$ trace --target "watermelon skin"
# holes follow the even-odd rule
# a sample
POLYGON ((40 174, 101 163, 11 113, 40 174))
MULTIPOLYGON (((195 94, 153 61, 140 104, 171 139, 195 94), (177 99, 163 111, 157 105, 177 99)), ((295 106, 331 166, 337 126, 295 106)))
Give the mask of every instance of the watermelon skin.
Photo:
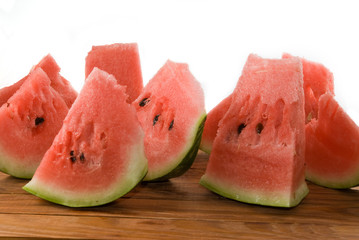
POLYGON ((35 68, 29 75, 21 86, 13 96, 8 99, 6 103, 1 106, 0 111, 0 170, 6 173, 19 178, 31 178, 40 162, 47 149, 51 146, 52 141, 61 127, 62 121, 68 112, 68 108, 62 97, 50 85, 51 82, 46 73, 40 68, 35 68))
POLYGON ((181 63, 176 63, 168 60, 164 65, 149 82, 144 89, 141 94, 133 103, 137 111, 138 118, 145 132, 145 151, 149 162, 148 173, 143 181, 161 181, 180 176, 190 168, 197 153, 201 137, 206 116, 204 105, 204 94, 199 82, 194 77, 190 72, 187 64, 181 63))
POLYGON ((65 119, 62 127, 52 145, 46 153, 32 180, 23 187, 26 191, 49 201, 71 207, 85 207, 101 205, 113 201, 122 196, 135 187, 147 173, 147 160, 145 156, 143 142, 144 134, 136 115, 136 111, 128 102, 124 87, 119 85, 114 77, 95 67, 93 71, 88 77, 84 86, 65 119))
POLYGON ((263 59, 254 55, 250 55, 232 96, 232 102, 228 110, 220 122, 217 134, 205 173, 199 183, 218 194, 239 201, 255 204, 280 207, 294 207, 309 193, 305 181, 304 155, 305 151, 303 77, 301 61, 297 58, 287 59, 263 59))
POLYGON ((340 189, 350 188, 359 185, 359 128, 355 123, 345 112, 335 100, 333 94, 327 93, 320 96, 318 105, 319 113, 317 119, 312 119, 306 126, 306 176, 308 180, 316 184, 326 187, 340 189))
POLYGON ((201 141, 200 146, 199 148, 203 151, 209 154, 211 154, 210 153, 212 149, 212 145, 217 133, 219 121, 221 120, 229 108, 232 100, 232 95, 230 95, 224 99, 215 107, 207 114, 207 120, 206 120, 203 132, 201 141))
POLYGON ((90 74, 94 67, 97 67, 111 74, 116 78, 118 83, 122 85, 127 87, 126 92, 129 96, 128 101, 131 103, 138 97, 141 92, 143 88, 142 72, 141 69, 138 47, 136 43, 114 43, 116 44, 97 46, 93 46, 91 51, 88 54, 86 58, 85 74, 86 78, 90 74))

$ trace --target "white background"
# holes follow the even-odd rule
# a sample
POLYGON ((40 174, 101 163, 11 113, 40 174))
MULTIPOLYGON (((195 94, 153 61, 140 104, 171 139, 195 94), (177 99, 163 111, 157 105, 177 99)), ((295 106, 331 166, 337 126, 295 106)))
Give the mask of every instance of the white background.
POLYGON ((84 81, 84 70, 85 58, 92 45, 110 44, 117 42, 137 42, 139 46, 144 83, 148 82, 167 59, 188 63, 192 72, 201 83, 205 93, 206 109, 210 110, 222 99, 231 93, 239 77, 247 56, 251 53, 255 53, 263 57, 278 58, 285 52, 322 63, 334 73, 335 90, 338 101, 354 120, 359 124, 359 4, 354 1, 268 1, 184 0, 179 1, 161 0, 151 1, 147 0, 117 1, 66 1, 0 0, 0 88, 15 82, 28 73, 31 67, 47 54, 51 53, 62 69, 61 74, 71 82, 76 90, 80 90, 84 81))

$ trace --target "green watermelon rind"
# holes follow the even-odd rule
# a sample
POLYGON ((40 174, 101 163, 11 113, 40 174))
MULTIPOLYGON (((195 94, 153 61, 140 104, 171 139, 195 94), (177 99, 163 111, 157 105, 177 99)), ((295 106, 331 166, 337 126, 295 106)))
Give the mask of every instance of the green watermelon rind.
POLYGON ((288 194, 283 193, 279 192, 271 192, 265 193, 261 192, 251 191, 240 189, 212 178, 204 174, 200 180, 200 184, 208 189, 213 192, 226 198, 246 203, 266 206, 277 207, 289 208, 297 206, 305 197, 309 192, 309 190, 305 181, 301 184, 295 192, 293 198, 289 197, 288 194))
POLYGON ((183 154, 181 154, 177 159, 179 160, 173 161, 177 164, 175 166, 169 167, 164 171, 167 171, 155 174, 160 177, 149 178, 146 176, 143 180, 149 182, 154 182, 165 181, 171 178, 179 177, 185 173, 192 165, 197 155, 199 148, 206 118, 207 114, 203 114, 199 119, 195 127, 195 133, 192 139, 185 149, 183 154))
POLYGON ((133 156, 130 160, 131 164, 128 169, 127 175, 114 183, 103 191, 98 191, 94 193, 80 193, 76 194, 62 190, 57 186, 47 184, 36 179, 36 173, 32 180, 23 187, 24 190, 36 196, 54 203, 70 207, 91 207, 103 205, 114 201, 128 193, 140 183, 146 175, 148 170, 147 160, 143 151, 143 146, 141 149, 135 148, 133 156), (72 198, 68 197, 72 194, 72 198))
POLYGON ((349 175, 344 178, 324 177, 322 177, 318 174, 310 173, 310 171, 306 171, 306 180, 307 180, 317 185, 328 188, 335 189, 347 189, 359 186, 359 170, 358 168, 355 175, 349 175))
MULTIPOLYGON (((0 171, 7 174, 17 178, 26 179, 31 179, 38 165, 34 166, 28 166, 24 167, 24 163, 23 163, 19 160, 5 153, 5 152, 0 145, 0 171)), ((41 161, 36 161, 39 162, 41 161)))

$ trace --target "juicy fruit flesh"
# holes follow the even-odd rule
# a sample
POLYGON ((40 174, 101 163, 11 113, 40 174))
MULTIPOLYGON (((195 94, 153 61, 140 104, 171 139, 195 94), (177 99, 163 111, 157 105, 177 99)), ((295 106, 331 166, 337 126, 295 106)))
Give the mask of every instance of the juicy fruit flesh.
POLYGON ((40 68, 35 68, 30 74, 20 88, 0 109, 0 118, 1 122, 0 127, 1 170, 11 175, 23 178, 31 178, 46 151, 51 145, 52 141, 61 127, 62 121, 66 116, 68 109, 63 99, 50 85, 50 81, 45 72, 40 68))
POLYGON ((117 84, 115 79, 103 71, 95 68, 88 78, 80 94, 64 121, 63 126, 54 141, 52 145, 45 155, 31 182, 25 186, 26 190, 51 201, 70 206, 89 206, 102 204, 116 199, 129 191, 143 178, 147 170, 147 161, 144 154, 143 139, 143 131, 137 119, 135 109, 126 102, 127 96, 123 87, 117 84), (87 199, 81 198, 87 195, 87 199))
POLYGON ((93 46, 86 59, 85 75, 86 77, 90 74, 94 67, 101 69, 114 76, 119 84, 127 87, 126 92, 129 96, 128 100, 131 104, 140 94, 143 88, 143 83, 140 62, 139 54, 137 44, 133 43, 129 43, 127 44, 117 44, 98 46, 93 46))
POLYGON ((190 72, 187 64, 181 64, 168 61, 166 63, 149 82, 141 94, 133 104, 137 110, 138 117, 145 132, 145 150, 149 163, 149 168, 148 173, 145 179, 147 181, 158 179, 168 174, 178 166, 184 160, 187 153, 195 143, 195 139, 197 134, 199 125, 205 115, 204 104, 204 95, 201 87, 190 72))
POLYGON ((212 145, 217 133, 218 128, 218 124, 219 122, 227 111, 230 106, 232 98, 232 94, 219 103, 217 106, 208 113, 206 122, 204 128, 201 142, 200 149, 204 151, 209 154, 210 153, 212 149, 212 145))
POLYGON ((320 185, 335 188, 349 188, 359 184, 359 128, 350 118, 339 105, 331 94, 328 93, 321 96, 319 100, 319 114, 318 119, 314 119, 306 125, 306 135, 308 140, 306 144, 307 179, 320 185))
POLYGON ((258 204, 278 206, 277 197, 266 198, 269 192, 278 193, 278 198, 283 198, 286 202, 280 201, 280 205, 288 207, 298 203, 306 195, 307 191, 304 179, 304 109, 301 65, 299 59, 279 60, 267 60, 251 55, 247 61, 232 97, 232 102, 227 112, 220 122, 218 132, 213 144, 213 147, 207 167, 206 172, 201 181, 203 185, 207 186, 218 193, 239 200, 243 200, 258 204), (299 191, 301 195, 299 200, 296 195, 299 191), (233 186, 228 188, 228 184, 233 186), (232 196, 242 196, 237 198, 232 196))

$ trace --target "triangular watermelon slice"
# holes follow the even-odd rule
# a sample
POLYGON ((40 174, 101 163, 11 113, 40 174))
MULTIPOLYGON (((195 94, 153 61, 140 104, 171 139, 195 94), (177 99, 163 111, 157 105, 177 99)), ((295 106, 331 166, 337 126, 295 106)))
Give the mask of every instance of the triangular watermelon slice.
POLYGON ((47 75, 41 68, 37 67, 29 74, 14 95, 7 100, 0 108, 0 170, 13 176, 21 178, 31 178, 40 162, 47 149, 51 146, 52 141, 62 126, 62 122, 68 112, 68 108, 65 102, 58 92, 53 89, 50 85, 51 82, 47 75))
POLYGON ((136 115, 135 108, 126 102, 128 97, 125 93, 125 88, 118 84, 113 76, 95 67, 88 77, 78 97, 74 103, 65 119, 62 127, 52 145, 46 153, 32 180, 24 186, 25 190, 47 200, 60 204, 73 207, 81 207, 101 205, 113 201, 125 194, 137 185, 143 178, 147 172, 147 160, 145 156, 143 142, 144 134, 136 115))
POLYGON ((203 129, 206 114, 204 106, 204 94, 199 82, 194 77, 190 72, 187 64, 168 61, 165 64, 148 83, 139 97, 133 103, 137 110, 138 117, 145 132, 145 150, 149 165, 148 173, 144 180, 147 181, 161 181, 180 176, 190 168, 197 154, 203 129))
POLYGON ((228 110, 220 122, 218 132, 213 144, 213 147, 205 174, 201 179, 201 184, 220 195, 236 200, 256 204, 283 207, 294 207, 309 193, 305 180, 304 156, 305 152, 303 76, 301 63, 298 58, 286 59, 263 59, 254 55, 250 55, 232 96, 232 102, 228 110))
POLYGON ((143 88, 143 84, 141 68, 138 47, 136 43, 116 43, 109 45, 93 46, 91 51, 88 54, 86 58, 85 75, 86 77, 90 74, 94 67, 96 67, 107 72, 108 73, 114 75, 118 83, 122 85, 127 87, 126 92, 129 96, 128 101, 131 103, 138 97, 141 92, 143 88))

